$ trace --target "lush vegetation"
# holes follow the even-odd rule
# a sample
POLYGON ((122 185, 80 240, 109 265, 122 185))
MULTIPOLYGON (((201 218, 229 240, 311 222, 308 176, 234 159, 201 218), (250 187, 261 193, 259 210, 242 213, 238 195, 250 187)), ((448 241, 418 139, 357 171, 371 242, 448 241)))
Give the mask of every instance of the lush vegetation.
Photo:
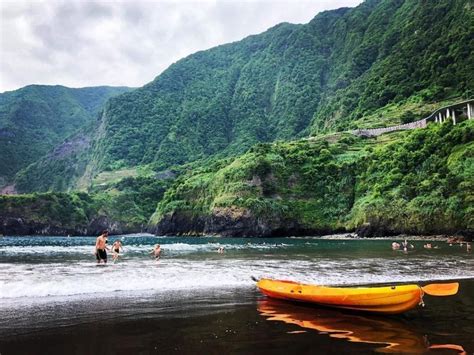
POLYGON ((60 226, 65 229, 75 229, 82 230, 86 228, 90 220, 97 210, 97 206, 94 205, 94 201, 88 194, 82 193, 75 193, 69 194, 63 193, 35 194, 26 195, 0 195, 0 214, 5 223, 6 218, 21 218, 31 224, 36 223, 42 225, 60 226))
POLYGON ((280 24, 259 35, 251 36, 240 41, 196 53, 173 64, 152 82, 141 88, 109 100, 98 123, 88 132, 91 142, 82 152, 55 159, 45 158, 20 174, 17 180, 20 191, 61 191, 90 185, 95 175, 107 171, 121 170, 146 165, 157 171, 209 157, 223 157, 241 154, 257 143, 285 140, 360 127, 384 126, 418 119, 440 104, 459 100, 474 93, 474 60, 471 54, 474 44, 474 7, 466 0, 441 0, 436 2, 419 0, 369 0, 352 9, 347 8, 320 13, 307 25, 280 24))
POLYGON ((299 225, 300 231, 351 229, 369 223, 382 233, 392 232, 425 233, 455 232, 474 228, 472 191, 474 187, 472 181, 474 162, 473 144, 474 134, 474 121, 457 124, 431 125, 428 129, 394 133, 371 139, 358 138, 345 134, 323 136, 317 139, 271 144, 259 144, 237 159, 221 160, 182 175, 166 193, 151 221, 158 225, 170 213, 183 215, 190 219, 200 216, 206 218, 220 214, 226 209, 231 217, 231 224, 239 222, 243 215, 252 216, 261 223, 273 224, 275 230, 282 229, 288 224, 299 225))
POLYGON ((187 232, 212 231, 212 225, 248 219, 256 226, 269 226, 270 233, 293 230, 299 232, 352 229, 368 223, 378 231, 425 233, 473 229, 472 170, 472 123, 433 125, 427 130, 393 133, 374 139, 361 139, 346 132, 350 129, 378 127, 408 122, 421 118, 440 106, 474 96, 474 7, 469 0, 367 0, 356 8, 322 12, 306 25, 280 24, 261 34, 194 54, 173 64, 152 82, 139 89, 111 97, 128 89, 95 88, 73 89, 58 87, 33 86, 0 95, 0 187, 13 181, 19 192, 44 192, 48 193, 1 198, 0 217, 15 216, 48 221, 52 224, 86 225, 105 217, 131 230, 142 230, 147 223, 159 229, 172 216, 178 216, 187 232), (66 205, 63 217, 55 215, 61 203, 66 205), (69 195, 52 192, 82 190, 89 194, 73 192, 69 195))
POLYGON ((14 182, 16 191, 22 193, 56 191, 69 191, 80 186, 80 180, 87 167, 91 162, 88 154, 91 144, 90 129, 85 129, 68 138, 45 155, 16 174, 14 182))
POLYGON ((7 183, 11 182, 13 176, 21 169, 40 158, 74 132, 97 119, 97 115, 102 105, 109 97, 131 90, 127 88, 101 87, 74 89, 58 86, 31 85, 21 89, 0 94, 0 187, 7 183))
MULTIPOLYGON (((393 133, 375 138, 359 138, 347 133, 330 134, 296 141, 258 144, 238 158, 210 159, 186 165, 165 176, 150 175, 150 171, 123 171, 121 180, 106 174, 99 178, 89 193, 49 193, 14 196, 0 196, 0 216, 4 218, 22 218, 25 222, 56 226, 83 233, 93 224, 121 231, 141 231, 149 225, 153 228, 160 225, 167 216, 178 215, 189 221, 187 232, 204 232, 192 222, 201 217, 211 222, 213 217, 225 214, 230 228, 244 217, 248 217, 262 225, 270 225, 269 234, 290 230, 295 234, 316 231, 352 230, 369 223, 377 233, 452 233, 474 229, 473 185, 474 165, 474 121, 470 120, 454 126, 448 122, 442 125, 432 124, 426 129, 393 133)), ((212 233, 212 222, 206 231, 212 233)))
POLYGON ((356 198, 349 225, 354 227, 366 222, 391 230, 418 233, 454 232, 464 230, 474 230, 474 180, 474 123, 472 120, 453 127, 450 122, 442 125, 433 125, 430 129, 412 131, 401 141, 396 141, 381 149, 375 149, 368 158, 360 161, 358 181, 355 186, 356 198))
POLYGON ((151 177, 124 178, 119 182, 96 188, 90 193, 79 192, 65 193, 50 192, 46 193, 37 193, 21 195, 0 195, 0 220, 4 223, 9 219, 21 219, 26 226, 52 226, 63 234, 68 233, 86 234, 95 231, 107 228, 116 233, 144 231, 150 218, 163 194, 169 184, 169 180, 162 180, 151 177))

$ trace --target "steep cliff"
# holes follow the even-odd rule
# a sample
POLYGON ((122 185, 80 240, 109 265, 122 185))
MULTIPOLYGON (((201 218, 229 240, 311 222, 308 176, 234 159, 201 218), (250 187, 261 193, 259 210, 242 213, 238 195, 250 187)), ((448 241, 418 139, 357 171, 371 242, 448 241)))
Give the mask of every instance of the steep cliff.
POLYGON ((283 143, 257 145, 247 153, 237 158, 220 161, 190 172, 180 177, 164 196, 151 220, 150 230, 158 234, 218 234, 236 236, 265 236, 317 234, 342 230, 353 230, 363 227, 367 235, 388 235, 398 233, 429 234, 466 232, 474 230, 472 194, 474 187, 472 180, 474 161, 474 120, 455 125, 447 123, 409 132, 397 132, 371 139, 357 138, 347 135, 331 135, 314 139, 283 143))

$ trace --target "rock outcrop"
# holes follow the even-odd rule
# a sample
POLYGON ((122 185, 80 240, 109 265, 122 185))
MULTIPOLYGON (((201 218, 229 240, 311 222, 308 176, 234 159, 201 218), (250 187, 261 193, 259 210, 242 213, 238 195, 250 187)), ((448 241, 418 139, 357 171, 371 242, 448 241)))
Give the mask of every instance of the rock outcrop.
POLYGON ((277 216, 266 218, 259 218, 251 214, 248 210, 235 208, 215 208, 211 215, 199 215, 183 212, 176 212, 163 216, 157 224, 149 227, 148 231, 157 235, 218 235, 228 237, 270 237, 312 235, 320 235, 341 232, 346 230, 314 229, 309 229, 301 225, 297 221, 287 220, 282 220, 277 216))
POLYGON ((76 235, 96 235, 106 229, 112 234, 122 234, 139 232, 144 231, 131 228, 120 223, 110 220, 105 216, 99 216, 83 226, 68 226, 60 224, 44 223, 36 221, 32 221, 24 218, 6 217, 0 217, 0 234, 7 235, 42 235, 53 236, 76 235))

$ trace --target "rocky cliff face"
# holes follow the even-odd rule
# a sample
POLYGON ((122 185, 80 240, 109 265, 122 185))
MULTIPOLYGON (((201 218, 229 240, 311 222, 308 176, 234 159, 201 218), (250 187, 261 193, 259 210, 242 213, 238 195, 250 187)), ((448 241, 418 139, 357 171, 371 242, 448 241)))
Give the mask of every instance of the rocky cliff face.
POLYGON ((43 223, 22 218, 8 217, 0 217, 0 234, 7 235, 41 235, 54 236, 77 235, 87 236, 100 234, 103 230, 107 229, 112 234, 125 234, 130 233, 141 232, 144 230, 137 230, 137 228, 130 227, 111 220, 104 215, 92 220, 87 224, 81 227, 75 226, 67 226, 59 223, 55 225, 50 223, 43 223))
POLYGON ((194 215, 183 212, 176 212, 166 215, 155 225, 149 227, 148 231, 157 235, 218 235, 226 237, 269 237, 328 234, 346 231, 344 230, 314 229, 307 229, 294 220, 284 220, 277 217, 263 218, 257 218, 248 210, 232 208, 223 208, 219 209, 214 209, 212 215, 194 215))
MULTIPOLYGON (((388 225, 378 223, 374 224, 366 223, 359 226, 353 231, 342 228, 338 229, 310 229, 300 225, 298 221, 256 218, 248 213, 244 215, 234 216, 227 213, 219 213, 208 216, 187 214, 180 212, 176 212, 165 216, 160 220, 158 224, 149 227, 146 231, 159 235, 217 235, 225 237, 277 237, 300 236, 313 236, 343 233, 349 233, 350 237, 369 238, 380 238, 405 234, 412 235, 420 234, 413 230, 408 229, 395 229, 388 225)), ((472 241, 474 237, 474 230, 460 230, 449 229, 433 234, 435 235, 456 236, 466 241, 472 241)))

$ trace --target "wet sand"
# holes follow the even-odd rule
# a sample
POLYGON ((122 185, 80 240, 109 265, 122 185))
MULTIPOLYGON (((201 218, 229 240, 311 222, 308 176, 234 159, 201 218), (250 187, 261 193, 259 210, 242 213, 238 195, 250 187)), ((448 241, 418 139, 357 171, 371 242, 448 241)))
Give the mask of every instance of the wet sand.
POLYGON ((364 354, 376 352, 409 353, 458 354, 464 350, 468 355, 474 352, 474 315, 469 311, 473 309, 474 280, 463 280, 457 296, 445 298, 425 297, 426 307, 400 316, 382 317, 269 300, 253 289, 239 289, 204 293, 190 290, 163 294, 118 294, 112 297, 98 295, 94 298, 50 299, 24 307, 18 307, 13 303, 0 305, 0 351, 1 355, 18 354, 166 354, 170 353, 185 354, 286 354, 290 353, 301 354, 317 353, 326 354, 357 353, 364 354))

